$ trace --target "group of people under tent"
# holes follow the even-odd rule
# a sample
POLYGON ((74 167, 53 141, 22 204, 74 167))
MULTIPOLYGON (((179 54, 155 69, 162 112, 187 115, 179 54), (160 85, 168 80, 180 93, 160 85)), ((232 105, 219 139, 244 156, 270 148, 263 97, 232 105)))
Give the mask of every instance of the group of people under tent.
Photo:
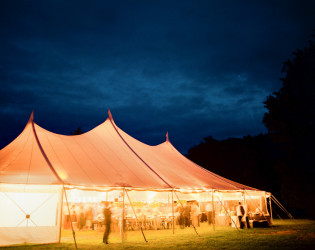
MULTIPOLYGON (((194 200, 192 201, 174 201, 174 207, 170 204, 160 202, 156 203, 150 203, 142 202, 134 203, 134 211, 129 204, 125 204, 124 216, 125 220, 125 230, 133 230, 140 229, 140 225, 144 229, 164 229, 172 227, 173 215, 174 208, 174 214, 175 224, 182 228, 193 226, 198 227, 201 222, 208 222, 208 224, 215 224, 222 225, 217 217, 224 217, 227 225, 233 225, 232 217, 240 218, 242 210, 237 201, 226 201, 224 206, 218 202, 198 202, 194 200), (138 220, 136 220, 134 212, 135 212, 138 220)), ((103 212, 105 205, 103 201, 98 203, 70 203, 68 207, 64 202, 63 219, 63 228, 68 230, 72 228, 71 223, 75 230, 103 230, 104 226, 104 214, 103 212)), ((113 231, 120 231, 122 216, 122 202, 109 202, 112 220, 111 227, 113 231)), ((248 211, 254 207, 252 205, 249 210, 248 204, 242 204, 244 214, 238 222, 238 227, 243 228, 243 226, 249 227, 249 215, 256 213, 261 213, 261 211, 248 211), (245 220, 245 226, 243 222, 245 220)))

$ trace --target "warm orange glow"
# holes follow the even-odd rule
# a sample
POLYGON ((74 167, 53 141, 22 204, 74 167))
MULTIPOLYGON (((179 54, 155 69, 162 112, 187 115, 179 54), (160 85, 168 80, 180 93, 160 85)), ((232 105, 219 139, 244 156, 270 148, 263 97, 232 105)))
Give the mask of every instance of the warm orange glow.
POLYGON ((155 194, 156 196, 156 192, 148 191, 146 191, 147 195, 147 199, 149 203, 152 203, 154 200, 155 194))

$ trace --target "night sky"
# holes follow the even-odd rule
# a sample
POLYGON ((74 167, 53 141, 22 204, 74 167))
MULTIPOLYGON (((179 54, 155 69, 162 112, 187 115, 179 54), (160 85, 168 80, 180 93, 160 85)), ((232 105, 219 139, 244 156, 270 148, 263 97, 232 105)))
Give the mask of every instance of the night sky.
POLYGON ((165 142, 165 134, 168 130, 171 142, 183 153, 207 136, 212 136, 217 139, 254 135, 267 132, 262 123, 263 115, 266 111, 262 103, 267 96, 281 87, 281 71, 284 61, 291 57, 292 52, 306 45, 315 27, 315 1, 233 1, 178 1, 137 1, 90 1, 32 1, 0 0, 0 113, 1 117, 0 132, 0 149, 11 142, 23 129, 33 109, 37 124, 55 133, 68 134, 80 127, 86 132, 106 120, 109 107, 116 123, 119 127, 137 139, 151 145, 165 142))

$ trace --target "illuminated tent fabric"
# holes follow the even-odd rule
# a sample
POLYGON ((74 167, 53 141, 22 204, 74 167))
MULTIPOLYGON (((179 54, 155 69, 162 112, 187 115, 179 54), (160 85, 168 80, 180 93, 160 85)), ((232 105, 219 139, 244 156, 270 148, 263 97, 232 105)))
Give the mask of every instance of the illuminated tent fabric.
POLYGON ((23 132, 10 144, 0 151, 0 183, 29 184, 63 184, 93 188, 112 187, 126 187, 146 189, 164 189, 168 188, 194 190, 212 189, 225 190, 237 190, 244 189, 251 190, 255 189, 230 181, 200 167, 186 158, 175 149, 169 140, 157 146, 149 146, 133 138, 117 127, 111 116, 102 124, 82 135, 70 136, 55 134, 44 129, 34 123, 32 114, 23 132))
POLYGON ((190 161, 177 151, 168 139, 162 144, 155 146, 149 146, 135 139, 116 126, 109 111, 109 118, 97 127, 82 135, 68 136, 52 133, 39 126, 34 122, 32 114, 26 126, 20 135, 0 152, 0 246, 24 243, 52 243, 60 241, 60 230, 61 226, 63 194, 62 188, 79 188, 89 190, 106 190, 126 188, 136 190, 146 190, 165 191, 176 190, 182 192, 204 191, 212 189, 217 190, 235 191, 242 190, 256 191, 256 189, 231 181, 206 170, 190 161))

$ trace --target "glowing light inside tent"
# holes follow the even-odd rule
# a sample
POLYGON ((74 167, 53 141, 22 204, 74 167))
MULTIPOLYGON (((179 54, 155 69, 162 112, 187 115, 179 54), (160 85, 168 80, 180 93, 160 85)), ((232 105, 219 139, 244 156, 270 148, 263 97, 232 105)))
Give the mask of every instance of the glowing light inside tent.
POLYGON ((2 192, 0 199, 0 227, 18 227, 41 226, 55 226, 57 222, 56 218, 57 214, 58 197, 58 193, 36 193, 14 192, 2 192))
POLYGON ((192 196, 197 200, 201 199, 200 198, 200 195, 197 193, 192 193, 191 196, 192 196))
POLYGON ((147 199, 149 203, 152 203, 154 200, 155 195, 156 197, 156 192, 148 191, 147 192, 147 199))
POLYGON ((62 180, 66 180, 68 177, 67 173, 63 171, 59 171, 58 174, 62 180))

